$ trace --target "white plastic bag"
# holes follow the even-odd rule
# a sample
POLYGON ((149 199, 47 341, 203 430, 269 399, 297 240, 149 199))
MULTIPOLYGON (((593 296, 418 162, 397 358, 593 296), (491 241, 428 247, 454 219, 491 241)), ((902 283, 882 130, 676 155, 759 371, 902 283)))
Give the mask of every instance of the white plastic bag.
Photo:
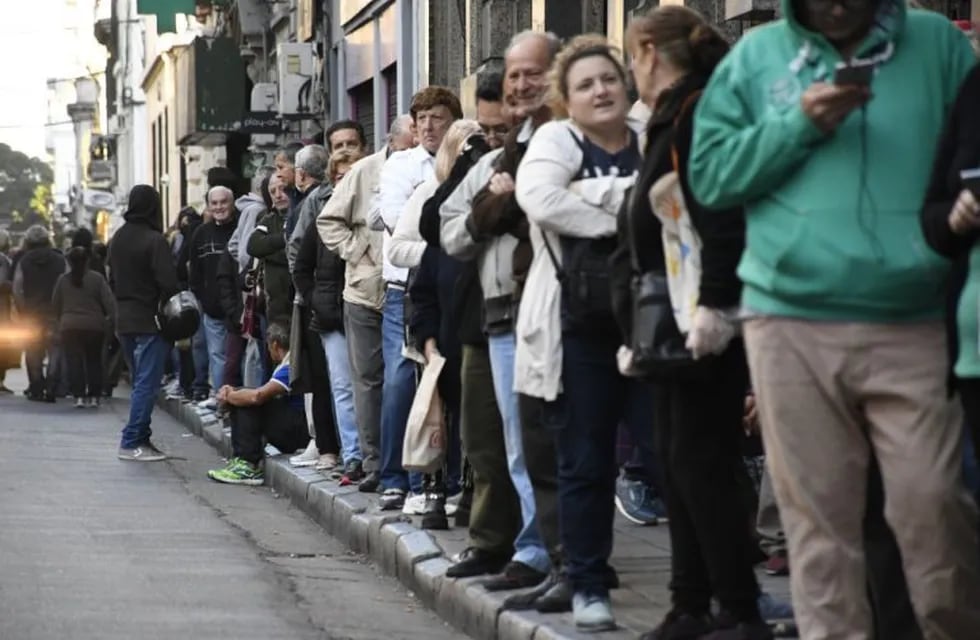
POLYGON ((423 371, 408 418, 403 444, 402 466, 407 471, 414 471, 422 473, 433 473, 442 467, 445 458, 447 445, 446 424, 444 404, 438 392, 437 381, 446 361, 444 357, 437 353, 433 353, 423 371))

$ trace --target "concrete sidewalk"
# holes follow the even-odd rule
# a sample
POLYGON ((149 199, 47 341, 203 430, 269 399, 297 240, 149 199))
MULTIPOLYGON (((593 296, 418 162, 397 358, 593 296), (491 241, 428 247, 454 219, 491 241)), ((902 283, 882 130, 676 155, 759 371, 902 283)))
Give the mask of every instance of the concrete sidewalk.
MULTIPOLYGON (((458 629, 475 638, 491 640, 566 640, 598 637, 577 633, 570 614, 500 611, 501 604, 509 593, 488 593, 479 585, 481 578, 457 579, 443 578, 451 557, 464 549, 467 539, 466 530, 422 531, 416 518, 378 511, 376 495, 359 493, 356 487, 344 487, 310 468, 291 468, 285 456, 275 456, 266 461, 266 483, 275 491, 287 497, 348 548, 368 556, 387 573, 396 577, 421 600, 458 629)), ((620 575, 621 588, 613 592, 612 599, 620 630, 597 636, 611 640, 632 639, 655 627, 669 609, 670 545, 666 526, 640 527, 617 516, 615 544, 612 563, 620 575)), ((220 450, 224 456, 230 455, 230 432, 210 413, 199 414, 195 407, 176 400, 161 400, 160 404, 190 430, 220 450)), ((758 572, 763 589, 780 600, 789 601, 789 581, 785 578, 773 578, 758 572)))

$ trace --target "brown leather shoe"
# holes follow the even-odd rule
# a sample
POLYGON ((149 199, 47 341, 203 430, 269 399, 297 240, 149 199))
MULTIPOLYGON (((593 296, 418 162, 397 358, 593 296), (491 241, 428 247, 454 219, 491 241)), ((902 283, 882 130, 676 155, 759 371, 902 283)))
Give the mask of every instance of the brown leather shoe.
POLYGON ((511 561, 504 568, 503 572, 483 583, 484 588, 488 591, 503 591, 534 587, 541 583, 547 578, 547 574, 536 570, 522 562, 511 561))

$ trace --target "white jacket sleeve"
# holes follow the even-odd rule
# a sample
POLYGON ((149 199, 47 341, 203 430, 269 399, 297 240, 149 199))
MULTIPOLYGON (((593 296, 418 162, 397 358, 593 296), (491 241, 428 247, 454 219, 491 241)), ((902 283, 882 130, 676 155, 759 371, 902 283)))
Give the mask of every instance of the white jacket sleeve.
POLYGON ((407 202, 418 185, 413 182, 413 175, 410 151, 403 151, 394 154, 386 161, 382 168, 379 179, 379 190, 376 202, 376 212, 368 215, 373 218, 372 229, 379 216, 386 230, 393 233, 399 218, 404 210, 407 202))
POLYGON ((493 173, 493 163, 500 151, 484 155, 467 173, 463 180, 440 207, 441 226, 440 231, 440 241, 447 254, 460 260, 473 260, 479 253, 483 244, 474 237, 468 224, 472 209, 472 202, 477 193, 486 185, 493 173))
POLYGON ((582 151, 574 139, 571 127, 563 121, 553 121, 544 125, 536 131, 521 162, 516 178, 516 199, 530 221, 549 231, 573 237, 592 238, 609 236, 616 233, 616 213, 607 202, 615 199, 623 179, 611 177, 590 179, 589 193, 580 193, 572 184, 582 164, 582 151))
POLYGON ((422 238, 419 231, 419 224, 423 205, 434 192, 438 185, 434 178, 418 187, 408 200, 395 228, 387 249, 387 256, 390 263, 395 267, 412 268, 420 264, 427 244, 422 238))

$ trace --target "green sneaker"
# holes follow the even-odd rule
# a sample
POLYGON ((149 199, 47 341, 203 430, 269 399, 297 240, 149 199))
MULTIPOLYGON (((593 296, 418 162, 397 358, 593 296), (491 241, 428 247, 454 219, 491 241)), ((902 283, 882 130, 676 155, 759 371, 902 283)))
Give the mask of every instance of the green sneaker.
POLYGON ((264 471, 258 466, 250 463, 240 458, 232 458, 224 469, 208 470, 208 477, 220 483, 254 486, 261 486, 264 482, 264 471))

